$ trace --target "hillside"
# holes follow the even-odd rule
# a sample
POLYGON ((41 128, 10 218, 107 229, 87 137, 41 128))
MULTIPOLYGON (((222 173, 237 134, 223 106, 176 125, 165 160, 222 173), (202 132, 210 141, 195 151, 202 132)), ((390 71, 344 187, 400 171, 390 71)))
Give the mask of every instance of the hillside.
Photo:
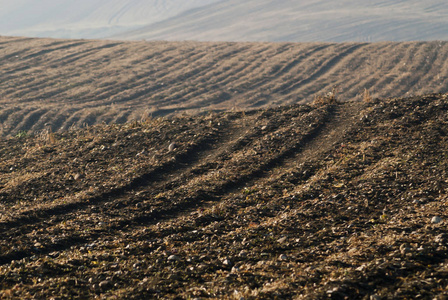
POLYGON ((0 0, 0 35, 15 36, 64 38, 106 38, 134 40, 174 40, 262 42, 362 42, 434 40, 448 40, 448 22, 446 16, 448 12, 448 3, 440 0, 417 1, 375 0, 364 1, 346 0, 333 1, 327 0, 284 0, 280 1, 264 0, 187 0, 41 0, 18 0, 12 1, 0 0))
POLYGON ((3 136, 14 136, 22 131, 37 132, 51 128, 55 131, 101 123, 120 123, 152 116, 188 114, 202 114, 211 111, 232 111, 272 107, 279 105, 310 102, 318 94, 330 92, 336 85, 339 98, 348 100, 361 99, 366 88, 374 98, 400 97, 429 93, 444 93, 448 91, 448 42, 358 43, 238 43, 192 42, 133 42, 41 39, 0 37, 0 129, 3 136))
POLYGON ((71 38, 102 38, 132 30, 173 17, 188 10, 213 3, 220 0, 190 0, 186 1, 180 0, 111 0, 107 1, 101 0, 43 0, 39 1, 29 0, 18 0, 12 1, 0 0, 0 35, 38 37, 71 38))
POLYGON ((394 0, 371 0, 367 1, 345 0, 334 1, 324 0, 284 0, 280 1, 264 0, 230 0, 226 1, 218 1, 210 5, 187 11, 163 21, 117 35, 113 38, 134 40, 138 39, 155 40, 241 41, 288 42, 362 42, 434 40, 448 40, 448 21, 446 17, 448 10, 448 3, 438 0, 419 1, 415 0, 398 1, 394 0))
POLYGON ((122 125, 98 125, 62 133, 19 137, 0 140, 0 229, 2 233, 0 247, 0 298, 126 298, 135 299, 164 298, 189 299, 194 298, 255 299, 291 298, 308 299, 442 299, 447 297, 448 273, 447 193, 448 147, 448 94, 434 94, 413 98, 338 102, 331 98, 321 98, 311 105, 303 104, 243 112, 212 113, 194 117, 152 118, 122 125))

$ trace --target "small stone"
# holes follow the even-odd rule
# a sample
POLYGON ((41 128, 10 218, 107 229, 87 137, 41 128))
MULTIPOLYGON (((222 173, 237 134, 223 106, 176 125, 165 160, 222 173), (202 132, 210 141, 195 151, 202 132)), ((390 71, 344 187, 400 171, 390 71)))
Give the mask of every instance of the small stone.
POLYGON ((287 238, 288 237, 283 237, 281 238, 280 238, 276 241, 281 244, 285 242, 287 238))
POLYGON ((371 295, 370 298, 370 300, 381 300, 381 297, 377 295, 371 295))
POLYGON ((240 268, 236 266, 235 266, 233 267, 232 268, 231 273, 236 273, 240 272, 240 268))
POLYGON ((224 259, 222 263, 224 264, 222 265, 228 266, 230 266, 228 267, 232 266, 232 262, 228 259, 226 259, 228 258, 224 259))
POLYGON ((438 224, 442 222, 442 219, 439 217, 438 216, 434 216, 431 220, 431 223, 434 224, 438 224))
POLYGON ((175 255, 171 255, 168 257, 168 261, 180 261, 180 257, 179 257, 175 255))
POLYGON ((177 148, 177 147, 176 143, 171 143, 168 148, 168 149, 170 152, 177 148))
POLYGON ((74 175, 73 179, 75 180, 79 180, 83 178, 83 175, 79 173, 78 173, 74 175))
POLYGON ((285 254, 281 254, 278 259, 282 261, 284 261, 288 260, 288 258, 285 254))

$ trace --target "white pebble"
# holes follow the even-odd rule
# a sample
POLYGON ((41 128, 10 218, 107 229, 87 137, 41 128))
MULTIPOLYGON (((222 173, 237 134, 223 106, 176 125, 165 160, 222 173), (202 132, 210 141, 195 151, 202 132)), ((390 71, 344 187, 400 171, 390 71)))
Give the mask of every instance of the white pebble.
POLYGON ((288 258, 285 254, 281 254, 279 257, 279 260, 284 261, 288 260, 288 258))
POLYGON ((168 261, 180 261, 180 258, 178 256, 174 255, 170 255, 168 258, 168 261))
POLYGON ((431 223, 433 224, 437 224, 442 222, 442 219, 440 217, 436 216, 435 216, 431 219, 431 223))
POLYGON ((285 242, 287 239, 287 237, 283 237, 281 238, 280 238, 276 241, 281 244, 285 242))
POLYGON ((177 147, 176 143, 171 143, 168 148, 168 149, 170 152, 177 148, 177 147))
POLYGON ((231 266, 232 264, 230 260, 228 259, 224 259, 223 262, 223 264, 227 266, 231 266))

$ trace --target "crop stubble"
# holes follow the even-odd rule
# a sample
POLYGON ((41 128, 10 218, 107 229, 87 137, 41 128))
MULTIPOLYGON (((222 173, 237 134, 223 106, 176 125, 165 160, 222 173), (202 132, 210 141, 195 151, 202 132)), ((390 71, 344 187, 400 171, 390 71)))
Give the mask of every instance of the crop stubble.
POLYGON ((66 130, 72 126, 79 127, 105 122, 109 123, 139 120, 146 115, 158 116, 180 114, 201 114, 209 111, 240 110, 271 107, 276 105, 311 102, 316 94, 329 91, 336 85, 341 99, 361 99, 364 89, 368 89, 373 97, 400 97, 419 94, 447 92, 448 87, 447 42, 437 42, 376 43, 372 44, 352 43, 335 44, 327 43, 259 43, 195 42, 126 42, 108 41, 33 39, 0 37, 0 58, 2 62, 0 76, 0 123, 3 136, 14 135, 21 131, 35 132, 47 128, 48 122, 53 131, 66 130))
POLYGON ((202 116, 149 119, 122 125, 99 125, 57 134, 54 144, 37 136, 1 140, 0 182, 2 247, 0 255, 0 282, 3 297, 91 297, 95 295, 128 298, 154 297, 283 298, 367 298, 371 295, 394 298, 444 297, 448 283, 446 216, 448 99, 446 93, 403 99, 373 100, 369 102, 320 103, 241 112, 213 113, 202 116), (442 224, 430 223, 433 216, 441 216, 442 224), (170 152, 167 146, 174 142, 178 146, 170 152))

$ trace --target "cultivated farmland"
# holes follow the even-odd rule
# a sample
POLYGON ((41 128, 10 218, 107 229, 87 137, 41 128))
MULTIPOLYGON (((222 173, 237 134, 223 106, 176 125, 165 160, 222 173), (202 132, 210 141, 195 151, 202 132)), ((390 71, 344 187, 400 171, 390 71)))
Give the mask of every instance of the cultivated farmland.
POLYGON ((447 194, 448 146, 448 98, 445 93, 420 97, 400 99, 353 101, 338 103, 333 97, 321 98, 311 105, 303 104, 242 112, 211 113, 192 117, 155 118, 119 125, 97 125, 58 134, 17 137, 0 141, 0 229, 2 233, 0 248, 0 298, 89 298, 128 299, 173 298, 271 299, 275 298, 332 299, 442 299, 447 296, 448 274, 447 194))
POLYGON ((153 116, 184 114, 202 114, 211 111, 236 111, 312 101, 317 94, 329 92, 336 85, 339 99, 346 100, 361 99, 366 88, 373 98, 401 97, 429 93, 442 93, 448 91, 448 42, 421 42, 360 44, 356 43, 331 44, 325 43, 258 43, 196 42, 135 42, 41 39, 0 37, 0 123, 3 136, 14 135, 20 132, 35 132, 51 128, 55 131, 101 123, 121 123, 153 116))

